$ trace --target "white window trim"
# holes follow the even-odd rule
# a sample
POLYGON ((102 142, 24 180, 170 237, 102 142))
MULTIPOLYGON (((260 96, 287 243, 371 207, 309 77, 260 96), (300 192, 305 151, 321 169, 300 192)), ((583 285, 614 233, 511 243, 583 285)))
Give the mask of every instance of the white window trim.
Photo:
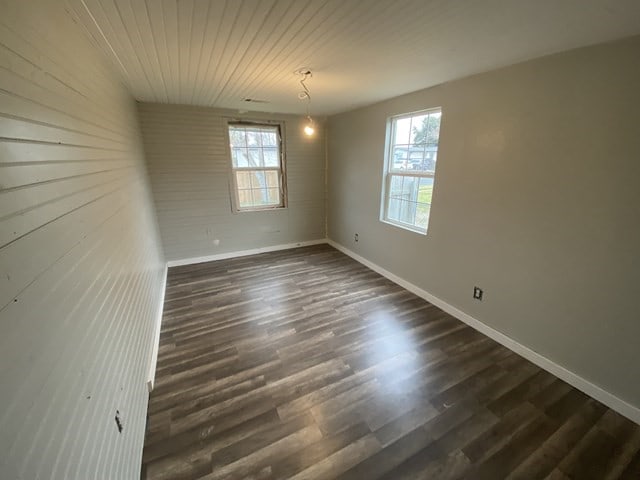
MULTIPOLYGON (((229 169, 229 176, 228 174, 231 205, 231 209, 233 213, 261 212, 288 209, 288 204, 286 166, 286 155, 285 122, 259 119, 235 118, 223 118, 226 151, 229 169), (229 139, 229 125, 242 124, 260 126, 275 126, 279 127, 280 139, 280 166, 279 170, 280 178, 280 188, 281 204, 246 208, 239 208, 239 201, 237 183, 235 172, 237 170, 244 170, 234 168, 229 139)), ((273 171, 277 168, 271 167, 256 167, 249 170, 262 171, 273 171)))
POLYGON ((381 191, 382 193, 380 211, 380 221, 389 225, 427 236, 431 214, 427 223, 427 227, 423 229, 411 224, 389 219, 387 215, 390 197, 388 194, 392 175, 401 176, 425 178, 431 178, 435 180, 435 171, 431 173, 423 171, 410 173, 404 170, 390 169, 393 148, 394 144, 392 142, 395 135, 394 123, 398 120, 415 116, 419 114, 427 114, 437 112, 442 113, 442 107, 435 107, 391 116, 387 118, 385 141, 384 166, 381 191))

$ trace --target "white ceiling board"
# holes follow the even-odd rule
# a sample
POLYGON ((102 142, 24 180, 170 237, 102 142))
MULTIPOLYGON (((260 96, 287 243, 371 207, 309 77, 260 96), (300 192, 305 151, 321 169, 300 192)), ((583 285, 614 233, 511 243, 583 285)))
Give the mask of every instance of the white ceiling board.
POLYGON ((301 67, 309 67, 314 73, 308 83, 312 96, 312 114, 328 115, 480 72, 548 54, 633 35, 640 34, 640 0, 248 0, 66 0, 98 46, 113 62, 136 99, 149 102, 175 103, 238 109, 294 113, 303 113, 306 105, 298 99, 299 79, 293 72, 301 67), (269 103, 245 103, 242 98, 265 100, 269 103))

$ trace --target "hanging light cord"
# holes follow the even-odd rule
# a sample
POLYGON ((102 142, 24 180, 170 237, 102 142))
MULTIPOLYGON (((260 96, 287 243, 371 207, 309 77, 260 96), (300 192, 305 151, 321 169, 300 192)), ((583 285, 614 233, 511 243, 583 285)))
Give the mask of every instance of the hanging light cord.
POLYGON ((295 73, 302 76, 300 80, 300 84, 303 90, 298 93, 298 98, 301 100, 306 100, 306 115, 307 123, 303 130, 307 136, 312 136, 315 130, 313 121, 310 115, 310 109, 311 97, 309 89, 306 84, 306 81, 312 76, 312 72, 305 68, 303 68, 296 71, 295 73))
POLYGON ((299 99, 307 101, 306 109, 307 117, 310 118, 310 105, 311 99, 310 92, 305 82, 310 77, 312 77, 312 74, 309 70, 300 74, 304 77, 299 81, 303 89, 298 95, 299 99))

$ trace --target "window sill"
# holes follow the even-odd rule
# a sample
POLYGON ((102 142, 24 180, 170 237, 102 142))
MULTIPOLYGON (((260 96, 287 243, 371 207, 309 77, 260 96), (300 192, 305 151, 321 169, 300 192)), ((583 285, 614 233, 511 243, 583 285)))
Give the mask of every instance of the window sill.
POLYGON ((424 230, 417 227, 412 227, 411 225, 394 222, 386 219, 380 219, 380 221, 386 224, 405 230, 425 236, 427 235, 427 231, 425 228, 424 230))
POLYGON ((270 212, 277 211, 286 210, 289 208, 286 206, 280 206, 276 207, 266 207, 262 208, 242 209, 234 209, 232 210, 234 214, 252 213, 261 212, 270 212))

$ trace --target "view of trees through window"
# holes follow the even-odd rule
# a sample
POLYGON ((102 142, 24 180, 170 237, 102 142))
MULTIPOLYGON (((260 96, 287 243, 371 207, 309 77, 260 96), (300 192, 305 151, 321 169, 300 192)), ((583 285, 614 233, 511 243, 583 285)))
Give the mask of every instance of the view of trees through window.
POLYGON ((388 168, 385 181, 386 190, 384 220, 425 233, 427 229, 431 205, 438 149, 441 115, 441 111, 437 109, 391 118, 391 143, 388 147, 388 168))
POLYGON ((280 135, 279 126, 275 125, 240 124, 229 124, 229 136, 236 209, 243 210, 280 207, 284 206, 284 198, 282 184, 282 166, 280 146, 280 135))

